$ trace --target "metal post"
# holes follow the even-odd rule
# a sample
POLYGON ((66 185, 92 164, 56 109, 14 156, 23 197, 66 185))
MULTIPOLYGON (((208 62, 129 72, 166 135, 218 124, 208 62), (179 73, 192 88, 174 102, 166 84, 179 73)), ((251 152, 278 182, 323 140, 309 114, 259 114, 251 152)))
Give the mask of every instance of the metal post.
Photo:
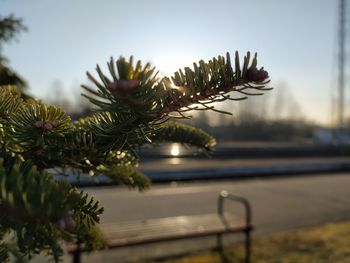
POLYGON ((81 263, 81 251, 80 246, 78 243, 76 249, 73 253, 73 263, 81 263))
MULTIPOLYGON (((223 216, 223 205, 224 197, 222 193, 222 191, 219 195, 218 200, 218 212, 219 216, 223 216)), ((222 236, 221 234, 217 234, 217 247, 218 251, 222 252, 223 247, 222 240, 222 236)))
MULTIPOLYGON (((218 200, 218 214, 223 217, 224 211, 224 199, 227 198, 240 203, 244 205, 246 218, 246 225, 247 229, 245 231, 245 263, 250 263, 251 255, 251 219, 252 215, 250 203, 245 198, 229 193, 225 190, 223 190, 222 192, 221 190, 218 200)), ((221 248, 222 246, 222 239, 220 234, 220 238, 218 234, 218 248, 220 244, 221 248)))
POLYGON ((250 235, 251 229, 247 229, 249 230, 246 230, 245 234, 246 238, 245 247, 245 263, 250 263, 251 251, 251 237, 250 235))
POLYGON ((340 129, 344 128, 344 111, 345 91, 345 61, 346 57, 345 50, 345 9, 346 8, 345 4, 345 0, 339 0, 339 42, 338 65, 338 90, 339 94, 338 109, 338 128, 340 129))
POLYGON ((224 251, 223 250, 222 238, 222 234, 217 234, 217 250, 220 252, 224 251))

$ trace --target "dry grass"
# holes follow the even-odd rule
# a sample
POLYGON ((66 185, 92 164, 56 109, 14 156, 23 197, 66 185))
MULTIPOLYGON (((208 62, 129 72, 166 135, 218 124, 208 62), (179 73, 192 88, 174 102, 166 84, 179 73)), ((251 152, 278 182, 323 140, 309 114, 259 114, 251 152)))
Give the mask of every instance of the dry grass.
MULTIPOLYGON (((252 263, 350 263, 350 222, 344 222, 346 223, 328 224, 323 226, 297 230, 280 233, 254 240, 253 245, 252 263)), ((225 248, 222 255, 216 251, 208 251, 189 255, 185 257, 173 259, 169 259, 162 262, 171 263, 204 263, 243 262, 243 245, 233 245, 225 248)))

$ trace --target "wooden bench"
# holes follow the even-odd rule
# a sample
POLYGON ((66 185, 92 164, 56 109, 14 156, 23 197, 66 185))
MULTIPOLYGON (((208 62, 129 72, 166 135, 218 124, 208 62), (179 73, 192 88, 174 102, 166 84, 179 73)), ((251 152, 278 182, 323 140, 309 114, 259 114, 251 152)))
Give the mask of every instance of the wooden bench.
MULTIPOLYGON (((106 239, 108 248, 116 248, 133 246, 153 243, 211 236, 216 236, 218 249, 222 249, 222 235, 229 233, 245 233, 245 263, 250 262, 251 240, 250 233, 253 228, 251 224, 251 210, 249 202, 244 198, 227 192, 224 190, 220 192, 218 200, 218 209, 217 213, 163 218, 108 224, 102 224, 101 229, 106 239), (233 214, 224 212, 224 199, 228 199, 241 203, 245 209, 245 219, 243 220, 236 217, 233 214)), ((81 263, 81 254, 84 250, 81 245, 73 245, 68 247, 68 252, 73 255, 73 263, 81 263)))

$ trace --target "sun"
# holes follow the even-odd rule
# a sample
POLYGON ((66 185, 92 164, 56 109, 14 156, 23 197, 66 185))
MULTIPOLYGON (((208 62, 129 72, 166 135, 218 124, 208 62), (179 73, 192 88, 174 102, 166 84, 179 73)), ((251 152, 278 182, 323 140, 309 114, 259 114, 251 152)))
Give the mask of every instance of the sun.
POLYGON ((171 146, 170 150, 170 154, 175 157, 175 156, 179 156, 180 152, 180 148, 178 143, 173 143, 171 146))

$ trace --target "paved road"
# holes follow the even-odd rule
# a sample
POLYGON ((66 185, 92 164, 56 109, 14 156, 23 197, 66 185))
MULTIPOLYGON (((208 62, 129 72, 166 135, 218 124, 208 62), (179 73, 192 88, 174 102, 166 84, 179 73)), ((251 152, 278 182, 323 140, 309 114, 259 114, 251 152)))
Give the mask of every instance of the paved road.
POLYGON ((102 217, 102 222, 113 222, 191 214, 198 214, 216 211, 217 204, 216 202, 219 191, 223 189, 242 195, 249 199, 252 205, 255 225, 257 226, 257 233, 264 233, 333 221, 350 219, 350 172, 340 174, 328 174, 307 176, 290 177, 278 179, 258 179, 242 181, 192 182, 175 183, 154 185, 151 190, 144 192, 131 191, 127 189, 118 187, 90 188, 86 190, 100 200, 106 211, 102 217))

